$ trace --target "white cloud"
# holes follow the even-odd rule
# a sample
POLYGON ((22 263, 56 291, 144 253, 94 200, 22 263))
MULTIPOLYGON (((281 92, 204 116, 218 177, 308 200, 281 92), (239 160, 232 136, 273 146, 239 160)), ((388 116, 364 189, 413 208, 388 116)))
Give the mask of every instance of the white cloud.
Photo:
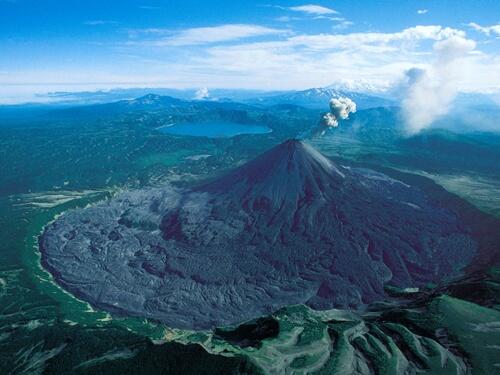
MULTIPOLYGON (((288 31, 280 29, 270 28, 258 25, 246 24, 227 24, 218 26, 193 28, 185 29, 169 37, 157 41, 156 45, 181 46, 207 44, 221 42, 233 41, 241 39, 261 36, 265 36, 288 33, 288 31)), ((149 29, 149 33, 154 33, 161 34, 169 31, 161 29, 149 29)))
POLYGON ((296 6, 288 8, 293 11, 301 12, 313 15, 320 15, 335 14, 339 14, 336 10, 322 6, 318 5, 310 4, 305 4, 307 5, 296 6))
POLYGON ((482 26, 476 23, 472 22, 467 25, 469 26, 475 30, 479 32, 483 33, 489 36, 492 34, 497 34, 495 35, 500 36, 500 24, 498 24, 490 26, 482 26))
POLYGON ((384 45, 395 42, 417 42, 421 40, 442 40, 454 36, 465 36, 465 32, 455 29, 446 27, 432 26, 417 26, 393 33, 378 33, 374 32, 362 33, 338 34, 327 34, 305 35, 293 36, 288 39, 289 44, 302 45, 314 49, 320 50, 354 48, 362 48, 368 45, 384 45))
POLYGON ((438 118, 449 112, 452 103, 458 91, 458 83, 462 79, 464 70, 462 63, 463 58, 469 53, 475 49, 476 45, 474 41, 458 36, 453 36, 448 39, 436 42, 433 47, 436 57, 432 65, 426 69, 411 68, 406 75, 408 85, 406 95, 402 103, 402 107, 406 122, 408 134, 414 134, 429 126, 438 118))
POLYGON ((428 13, 428 9, 419 9, 418 11, 417 9, 417 14, 422 15, 428 13))
MULTIPOLYGON (((263 32, 266 37, 257 41, 243 39, 262 31, 261 26, 252 32, 227 34, 227 28, 223 25, 206 28, 212 32, 200 33, 201 28, 177 31, 162 29, 133 30, 128 43, 117 44, 114 57, 106 67, 79 66, 73 71, 62 69, 44 72, 35 66, 30 70, 0 74, 0 85, 61 83, 66 85, 95 83, 96 87, 129 87, 134 86, 191 88, 208 87, 262 89, 301 89, 324 86, 341 80, 355 86, 357 82, 363 82, 363 87, 368 86, 374 91, 386 89, 401 79, 405 71, 415 67, 429 71, 435 56, 441 52, 438 44, 434 49, 432 43, 447 40, 452 37, 465 37, 465 31, 438 25, 410 27, 390 33, 372 32, 310 34, 294 34, 281 30, 263 32)), ((500 56, 492 52, 487 53, 475 50, 460 59, 460 74, 453 80, 458 90, 470 92, 500 92, 500 76, 492 73, 500 70, 500 56)))
POLYGON ((282 22, 288 22, 300 20, 302 18, 296 17, 285 16, 275 17, 275 21, 282 22))
POLYGON ((353 25, 354 23, 350 21, 344 20, 333 26, 333 29, 340 30, 346 29, 347 28, 353 25))
MULTIPOLYGON (((440 53, 438 43, 434 49, 429 43, 443 41, 453 37, 465 38, 465 33, 461 30, 438 26, 416 26, 392 33, 361 33, 298 35, 290 36, 285 39, 248 43, 212 46, 191 61, 194 66, 203 66, 205 75, 203 84, 211 87, 223 85, 227 87, 239 87, 268 89, 298 89, 323 86, 339 80, 347 80, 351 82, 364 82, 374 88, 385 89, 399 81, 404 72, 413 67, 428 69, 431 65, 433 58, 440 53)), ((491 72, 500 69, 500 58, 475 51, 461 58, 461 64, 464 68, 460 76, 454 82, 458 90, 471 92, 500 91, 500 77, 492 76, 491 72)))
POLYGON ((117 22, 116 21, 104 20, 88 20, 90 21, 86 21, 82 24, 89 26, 110 25, 113 24, 117 24, 117 22))
POLYGON ((208 89, 209 88, 204 87, 199 89, 195 92, 195 94, 194 98, 198 100, 205 100, 209 98, 210 98, 210 93, 208 89))
MULTIPOLYGON (((375 87, 387 87, 391 81, 396 81, 403 72, 416 64, 426 65, 430 51, 419 47, 419 42, 428 40, 433 41, 443 40, 451 36, 464 36, 463 31, 437 26, 412 27, 395 33, 365 33, 298 35, 279 40, 208 47, 205 53, 192 63, 202 65, 207 69, 213 69, 208 73, 227 78, 231 85, 252 85, 251 88, 301 88, 326 85, 336 80, 364 81, 375 87)), ((214 86, 213 81, 206 85, 214 86)))
POLYGON ((333 16, 317 15, 319 16, 315 16, 314 19, 325 19, 327 20, 339 22, 345 21, 347 20, 343 17, 333 16))

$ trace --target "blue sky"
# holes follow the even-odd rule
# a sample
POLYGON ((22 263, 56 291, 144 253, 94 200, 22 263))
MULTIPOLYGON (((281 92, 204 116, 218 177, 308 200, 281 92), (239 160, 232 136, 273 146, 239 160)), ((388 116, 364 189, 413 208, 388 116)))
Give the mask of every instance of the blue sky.
POLYGON ((435 61, 435 44, 453 36, 476 42, 475 47, 463 56, 458 83, 462 91, 495 91, 500 89, 500 2, 492 0, 448 1, 251 1, 195 1, 191 0, 173 1, 142 0, 138 1, 0 0, 0 102, 15 101, 19 96, 58 90, 109 89, 119 87, 137 87, 295 89, 328 85, 336 82, 368 86, 376 91, 395 85, 404 76, 404 72, 413 67, 425 67, 435 61))

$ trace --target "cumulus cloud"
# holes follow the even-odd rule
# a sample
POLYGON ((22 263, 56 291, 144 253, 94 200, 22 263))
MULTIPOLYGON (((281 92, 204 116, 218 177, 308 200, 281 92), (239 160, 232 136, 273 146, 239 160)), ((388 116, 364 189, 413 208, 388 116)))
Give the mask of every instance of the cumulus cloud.
POLYGON ((492 35, 500 36, 500 24, 498 24, 490 26, 482 26, 476 23, 472 22, 467 25, 469 26, 473 29, 477 31, 485 34, 489 36, 492 35))
MULTIPOLYGON (((351 82, 363 82, 363 86, 370 86, 373 91, 382 91, 400 81, 404 72, 413 67, 428 68, 434 52, 431 43, 446 40, 452 36, 465 37, 464 30, 436 25, 427 25, 406 28, 389 32, 357 32, 300 34, 282 30, 258 40, 218 36, 207 38, 218 42, 207 42, 206 38, 194 37, 196 45, 185 48, 186 44, 194 41, 171 41, 177 37, 191 33, 159 28, 128 30, 128 39, 119 45, 120 58, 126 57, 126 64, 109 63, 97 71, 87 66, 75 68, 69 65, 54 69, 36 67, 0 72, 0 85, 10 92, 18 92, 20 82, 36 92, 41 84, 57 92, 63 84, 66 90, 97 89, 113 87, 168 87, 178 88, 209 87, 272 90, 302 89, 325 86, 342 79, 351 82)), ((491 73, 500 70, 500 56, 485 44, 483 51, 476 50, 461 60, 460 80, 456 81, 460 91, 500 93, 500 75, 491 73)), ((218 29, 221 25, 209 28, 218 29)))
POLYGON ((293 11, 301 12, 313 15, 322 15, 335 14, 339 14, 336 10, 322 6, 313 4, 305 4, 307 5, 296 6, 288 8, 293 11))
POLYGON ((406 42, 425 40, 441 40, 446 39, 452 36, 465 36, 464 32, 457 29, 436 25, 420 26, 410 27, 399 32, 391 33, 370 32, 364 33, 336 34, 322 34, 293 36, 288 39, 289 43, 297 45, 304 45, 316 49, 349 48, 357 48, 366 45, 385 45, 396 42, 406 42))
MULTIPOLYGON (((260 41, 241 41, 218 43, 189 48, 177 48, 175 53, 171 47, 165 49, 156 47, 161 46, 163 34, 155 43, 149 38, 149 46, 153 47, 158 54, 156 62, 150 60, 146 61, 150 78, 147 82, 154 82, 158 85, 180 87, 192 87, 193 83, 215 87, 259 89, 303 89, 328 85, 340 78, 355 82, 360 81, 382 90, 398 82, 405 71, 415 66, 426 66, 433 51, 430 42, 444 40, 452 36, 466 36, 463 30, 436 25, 410 27, 390 33, 369 32, 280 35, 260 41)), ((482 53, 467 56, 466 62, 468 74, 460 84, 460 89, 468 91, 494 91, 500 89, 500 77, 489 73, 500 67, 500 60, 493 55, 482 53)), ((132 53, 137 54, 135 44, 132 53)), ((161 33, 155 30, 152 35, 161 33)), ((130 81, 130 74, 125 78, 130 81)), ((4 77, 7 81, 12 78, 4 77)))
POLYGON ((422 15, 428 13, 428 9, 419 9, 418 11, 417 9, 417 14, 422 15))
POLYGON ((448 112, 458 90, 457 82, 461 79, 461 60, 469 53, 475 49, 476 45, 474 41, 455 35, 434 44, 435 60, 428 69, 415 68, 409 69, 406 73, 406 95, 402 102, 402 108, 408 134, 415 134, 431 125, 434 121, 448 112))

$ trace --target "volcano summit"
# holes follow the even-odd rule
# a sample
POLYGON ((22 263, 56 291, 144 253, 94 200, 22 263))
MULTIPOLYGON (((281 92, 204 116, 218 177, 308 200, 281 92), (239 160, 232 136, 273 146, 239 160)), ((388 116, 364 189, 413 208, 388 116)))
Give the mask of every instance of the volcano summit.
POLYGON ((241 322, 273 311, 286 305, 303 303, 315 308, 356 307, 384 298, 384 284, 404 287, 417 286, 455 274, 470 263, 477 251, 477 242, 455 212, 437 204, 421 190, 372 170, 337 165, 303 142, 291 139, 220 178, 188 190, 180 190, 169 187, 128 192, 89 208, 67 212, 46 228, 40 239, 43 265, 52 273, 59 284, 79 297, 104 310, 157 319, 172 327, 202 329, 241 322))

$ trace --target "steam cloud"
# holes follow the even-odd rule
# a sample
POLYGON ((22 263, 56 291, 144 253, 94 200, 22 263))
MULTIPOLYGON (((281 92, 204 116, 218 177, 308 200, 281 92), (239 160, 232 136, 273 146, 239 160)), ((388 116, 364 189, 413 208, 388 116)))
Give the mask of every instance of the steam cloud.
POLYGON ((334 98, 330 100, 330 112, 323 117, 325 121, 325 125, 329 127, 337 127, 339 120, 343 120, 348 119, 349 113, 356 113, 356 103, 350 99, 346 97, 341 97, 339 98, 334 98))
POLYGON ((338 98, 332 98, 329 103, 330 107, 330 111, 323 115, 320 121, 318 128, 313 132, 313 136, 321 136, 325 133, 327 129, 334 128, 339 126, 339 121, 343 120, 348 119, 350 113, 356 113, 356 103, 350 99, 346 97, 340 97, 338 98))
POLYGON ((476 45, 474 41, 458 36, 453 36, 445 40, 436 42, 433 47, 437 57, 429 69, 412 68, 406 72, 406 89, 405 97, 402 102, 402 108, 408 134, 415 134, 431 125, 436 119, 448 112, 457 92, 457 84, 460 78, 460 69, 461 61, 465 55, 474 49, 476 45))
POLYGON ((208 89, 209 88, 204 87, 202 88, 201 88, 195 92, 195 99, 200 100, 204 100, 209 98, 210 97, 210 93, 208 89))

